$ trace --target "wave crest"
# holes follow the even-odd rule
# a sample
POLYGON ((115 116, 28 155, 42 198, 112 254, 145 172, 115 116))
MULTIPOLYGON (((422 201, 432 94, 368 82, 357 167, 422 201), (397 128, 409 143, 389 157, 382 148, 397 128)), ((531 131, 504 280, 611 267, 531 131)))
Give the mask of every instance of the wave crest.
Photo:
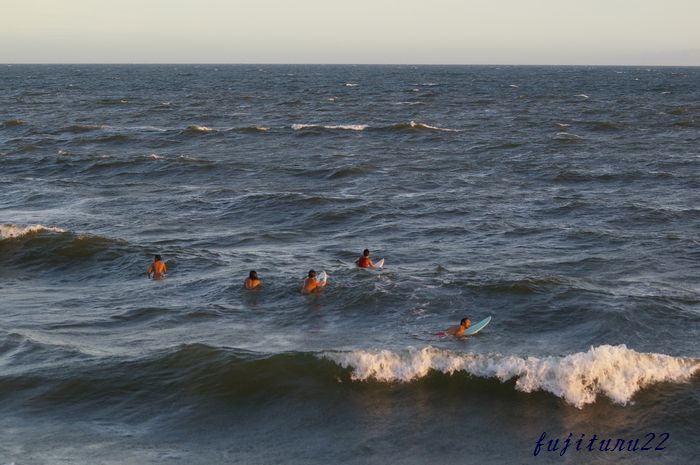
POLYGON ((329 125, 307 124, 294 124, 290 127, 294 130, 314 129, 327 130, 343 130, 358 131, 362 131, 368 128, 368 125, 358 124, 336 125, 329 125))
POLYGON ((685 382, 700 369, 700 362, 692 359, 677 358, 662 354, 636 352, 623 345, 616 346, 602 345, 583 352, 560 357, 522 357, 487 354, 459 354, 428 347, 421 349, 409 349, 400 353, 385 350, 379 351, 355 351, 344 353, 325 353, 320 356, 352 370, 351 379, 360 381, 375 380, 381 382, 410 382, 424 377, 433 371, 449 374, 464 372, 478 377, 496 378, 503 382, 516 378, 515 386, 517 390, 528 393, 541 390, 554 394, 579 409, 594 402, 599 394, 606 395, 612 402, 624 405, 628 403, 636 392, 645 387, 662 381, 685 382))
POLYGON ((217 130, 206 126, 196 125, 189 125, 185 130, 185 132, 190 133, 205 133, 216 132, 217 130))
POLYGON ((0 224, 0 239, 10 239, 23 237, 28 235, 35 234, 42 232, 67 232, 64 229, 56 227, 51 227, 38 224, 23 226, 12 224, 0 224))
POLYGON ((424 123, 412 121, 407 122, 409 123, 400 123, 393 126, 394 129, 424 130, 438 131, 451 132, 461 132, 457 129, 443 128, 434 126, 424 123))

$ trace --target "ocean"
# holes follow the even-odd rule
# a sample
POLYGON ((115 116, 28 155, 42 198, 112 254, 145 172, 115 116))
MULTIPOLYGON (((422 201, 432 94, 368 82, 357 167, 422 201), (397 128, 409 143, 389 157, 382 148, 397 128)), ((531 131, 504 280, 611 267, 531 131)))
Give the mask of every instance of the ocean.
POLYGON ((700 408, 700 68, 632 67, 179 65, 1 65, 0 70, 0 464, 446 464, 687 464, 697 461, 700 408), (466 340, 434 335, 468 316, 473 323, 491 315, 491 324, 466 340), (329 286, 315 296, 300 295, 301 282, 310 269, 329 273, 329 286), (382 271, 361 270, 352 265, 366 247, 386 265, 382 271), (164 280, 148 280, 145 273, 155 254, 161 254, 169 270, 164 280), (250 292, 241 285, 251 269, 259 272, 263 286, 250 292))

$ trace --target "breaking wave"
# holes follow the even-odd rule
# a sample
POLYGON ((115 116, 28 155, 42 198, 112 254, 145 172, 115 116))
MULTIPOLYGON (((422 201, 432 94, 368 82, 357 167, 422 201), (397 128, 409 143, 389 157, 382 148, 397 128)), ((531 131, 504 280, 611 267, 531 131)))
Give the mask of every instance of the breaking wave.
POLYGON ((14 239, 42 232, 65 232, 64 228, 45 226, 39 224, 22 226, 14 224, 0 224, 0 240, 9 239, 14 239))
POLYGON ((617 404, 626 405, 638 391, 652 384, 663 382, 687 382, 700 368, 700 360, 677 358, 662 354, 636 352, 623 345, 616 346, 602 345, 586 351, 565 356, 535 357, 523 358, 511 355, 458 354, 429 347, 421 349, 409 349, 399 353, 387 350, 325 353, 321 356, 352 370, 351 379, 359 381, 375 380, 381 382, 410 382, 425 377, 433 371, 451 375, 459 371, 481 378, 496 378, 502 382, 515 379, 516 390, 528 393, 540 390, 554 394, 579 409, 596 401, 598 395, 604 395, 617 404))

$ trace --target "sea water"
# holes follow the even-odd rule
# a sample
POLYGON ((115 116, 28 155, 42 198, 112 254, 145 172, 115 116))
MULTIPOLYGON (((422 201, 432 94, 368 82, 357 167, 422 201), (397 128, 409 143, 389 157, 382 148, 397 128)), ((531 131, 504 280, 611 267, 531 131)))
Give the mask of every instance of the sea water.
POLYGON ((451 66, 1 66, 0 77, 0 463, 377 464, 691 463, 696 458, 700 411, 700 150, 700 70, 695 68, 451 66), (493 320, 480 334, 464 340, 434 336, 467 315, 474 322, 491 315, 493 320), (329 273, 329 287, 314 297, 300 295, 301 282, 311 268, 329 273), (638 450, 588 451, 588 440, 641 440, 638 450), (365 248, 387 261, 382 272, 368 272, 351 266, 365 248), (165 280, 149 281, 144 274, 154 254, 161 254, 170 272, 165 280), (241 283, 254 268, 264 281, 260 290, 245 291, 241 283), (663 445, 641 450, 649 435, 670 435, 663 445))

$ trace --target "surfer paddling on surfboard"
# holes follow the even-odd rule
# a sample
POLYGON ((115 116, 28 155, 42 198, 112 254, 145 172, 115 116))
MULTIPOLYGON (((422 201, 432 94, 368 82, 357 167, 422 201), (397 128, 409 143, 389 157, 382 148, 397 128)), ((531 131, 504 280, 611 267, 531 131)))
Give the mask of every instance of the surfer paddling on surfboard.
POLYGON ((436 335, 442 337, 450 335, 460 338, 466 338, 467 336, 471 336, 479 332, 491 322, 491 315, 482 320, 472 325, 468 317, 461 320, 459 326, 453 326, 442 332, 436 333, 436 335))
POLYGON ((326 276, 324 272, 322 272, 323 276, 322 279, 317 279, 317 274, 314 270, 310 270, 307 278, 303 281, 302 293, 309 294, 326 286, 327 282, 326 276))
POLYGON ((361 268, 374 268, 376 264, 374 264, 369 256, 371 252, 367 249, 365 249, 362 256, 356 261, 357 266, 361 268))
POLYGON ((459 325, 448 328, 445 332, 447 335, 451 335, 457 337, 463 337, 467 336, 463 332, 471 326, 471 320, 467 317, 461 320, 459 325))
POLYGON ((459 325, 450 327, 443 332, 436 333, 436 335, 441 336, 449 336, 449 335, 457 337, 464 337, 468 336, 464 334, 465 330, 471 326, 471 320, 467 317, 461 320, 459 325))

